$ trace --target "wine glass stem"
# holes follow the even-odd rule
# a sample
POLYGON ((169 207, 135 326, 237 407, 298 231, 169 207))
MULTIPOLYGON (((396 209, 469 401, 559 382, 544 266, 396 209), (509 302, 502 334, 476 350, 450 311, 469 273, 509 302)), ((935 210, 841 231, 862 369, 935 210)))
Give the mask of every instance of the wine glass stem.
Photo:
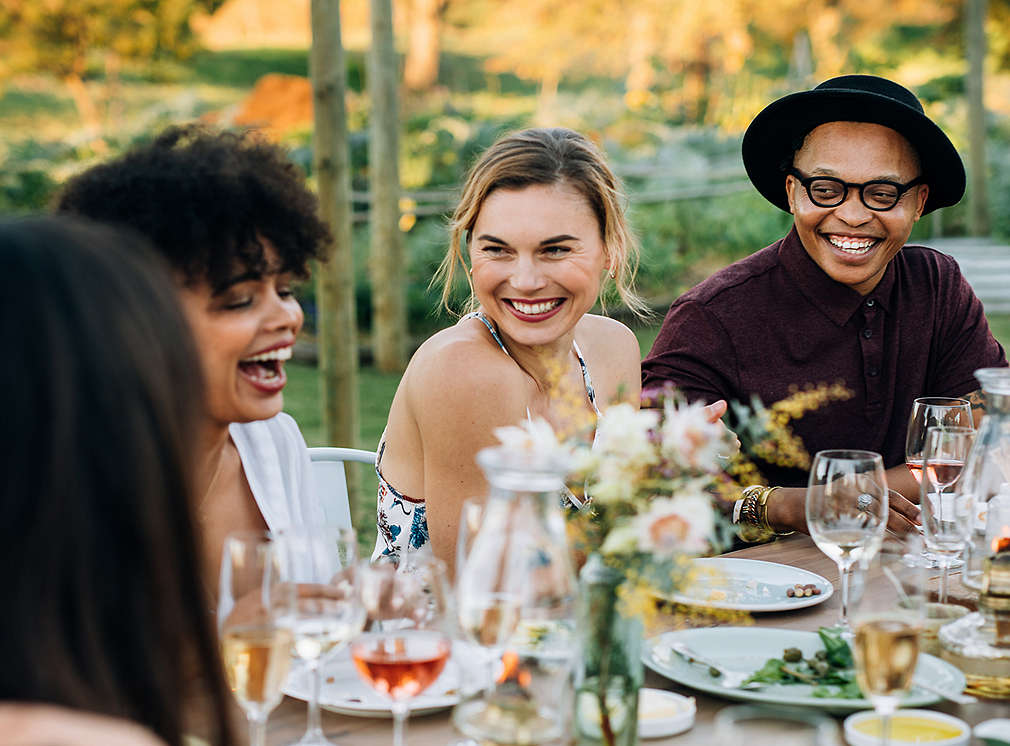
POLYGON ((848 615, 849 590, 852 562, 839 563, 841 586, 842 586, 841 603, 841 616, 840 625, 842 629, 848 631, 850 627, 848 615))
POLYGON ((950 562, 948 558, 942 556, 939 561, 941 572, 940 583, 938 595, 938 601, 941 605, 947 603, 949 584, 949 574, 950 562))
POLYGON ((405 746, 406 724, 409 708, 406 702, 394 700, 391 706, 391 710, 393 717, 393 746, 405 746))
POLYGON ((321 726, 320 705, 321 678, 320 660, 316 658, 308 661, 312 682, 312 688, 311 697, 308 703, 307 718, 307 728, 304 740, 314 739, 318 741, 325 741, 321 726))
POLYGON ((891 713, 888 711, 880 713, 881 729, 881 733, 880 740, 881 746, 888 746, 889 741, 891 718, 891 713))
POLYGON ((248 715, 249 733, 249 742, 250 746, 265 746, 266 727, 267 717, 264 713, 264 715, 248 715))

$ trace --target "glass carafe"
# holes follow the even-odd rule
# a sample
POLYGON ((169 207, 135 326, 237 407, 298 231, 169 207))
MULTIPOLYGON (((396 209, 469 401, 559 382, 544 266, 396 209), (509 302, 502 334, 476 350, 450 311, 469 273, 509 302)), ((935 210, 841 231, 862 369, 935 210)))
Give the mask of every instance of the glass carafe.
POLYGON ((983 560, 992 553, 991 545, 993 528, 988 521, 990 504, 994 501, 1010 501, 1010 368, 985 368, 974 372, 985 394, 986 409, 957 487, 961 493, 972 497, 971 537, 966 552, 966 562, 962 575, 962 583, 977 591, 981 586, 983 560))
POLYGON ((502 447, 482 450, 477 458, 490 486, 480 525, 467 556, 457 570, 457 606, 462 629, 471 642, 483 647, 493 663, 481 695, 457 706, 453 720, 465 735, 480 741, 519 744, 542 743, 560 738, 566 732, 573 693, 572 672, 577 643, 574 622, 577 611, 577 589, 561 505, 565 467, 549 455, 502 447))

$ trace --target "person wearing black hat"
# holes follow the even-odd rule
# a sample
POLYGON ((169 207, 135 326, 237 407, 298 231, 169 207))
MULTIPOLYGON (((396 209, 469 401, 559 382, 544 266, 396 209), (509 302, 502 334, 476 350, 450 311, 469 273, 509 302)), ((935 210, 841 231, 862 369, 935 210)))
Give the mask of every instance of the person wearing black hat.
MULTIPOLYGON (((794 226, 786 237, 713 275, 675 301, 643 366, 643 391, 671 381, 691 400, 748 402, 755 395, 769 405, 809 385, 842 383, 848 397, 825 404, 790 423, 810 454, 826 448, 861 448, 882 453, 890 484, 907 497, 892 496, 889 527, 905 532, 918 520, 918 488, 904 465, 905 430, 913 399, 926 395, 979 397, 972 371, 982 367, 1007 365, 1003 349, 990 333, 981 305, 951 257, 921 246, 905 246, 914 225, 925 213, 959 202, 965 188, 965 171, 956 149, 910 91, 891 81, 874 76, 846 75, 774 101, 754 119, 743 138, 743 159, 750 181, 769 202, 793 215, 794 226)), ((782 489, 746 489, 734 512, 759 532, 804 530, 804 471, 767 465, 765 476, 782 489)))

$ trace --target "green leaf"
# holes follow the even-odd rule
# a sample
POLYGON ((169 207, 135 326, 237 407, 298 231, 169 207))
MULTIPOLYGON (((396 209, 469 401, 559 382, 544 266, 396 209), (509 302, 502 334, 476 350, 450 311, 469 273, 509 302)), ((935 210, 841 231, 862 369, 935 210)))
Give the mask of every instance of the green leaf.
POLYGON ((834 629, 821 627, 818 632, 827 653, 827 662, 835 668, 850 669, 854 667, 854 662, 851 650, 848 645, 842 637, 840 632, 834 629))

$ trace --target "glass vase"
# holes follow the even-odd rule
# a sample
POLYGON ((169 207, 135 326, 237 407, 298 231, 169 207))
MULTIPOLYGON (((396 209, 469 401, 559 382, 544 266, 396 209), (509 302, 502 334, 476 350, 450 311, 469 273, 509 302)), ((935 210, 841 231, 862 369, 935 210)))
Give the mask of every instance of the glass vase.
POLYGON ((561 506, 565 467, 547 455, 492 447, 478 453, 478 461, 490 486, 479 527, 457 573, 457 604, 461 627, 471 642, 482 648, 492 664, 480 695, 455 707, 452 721, 461 732, 478 741, 526 745, 556 741, 567 731, 573 693, 572 672, 577 646, 575 635, 578 588, 572 565, 561 506))
POLYGON ((600 556, 595 554, 590 556, 580 575, 582 595, 582 604, 579 617, 581 632, 581 664, 576 680, 575 738, 577 746, 632 746, 638 743, 638 694, 643 682, 642 645, 642 624, 639 619, 622 615, 618 591, 625 578, 621 571, 607 565, 600 556))
POLYGON ((962 494, 973 499, 967 502, 972 507, 971 534, 966 553, 966 564, 962 574, 962 584, 979 591, 982 581, 982 567, 984 559, 993 553, 992 542, 1004 529, 998 518, 1010 505, 1010 368, 993 368, 976 370, 975 375, 985 393, 986 410, 958 483, 957 488, 962 494))

